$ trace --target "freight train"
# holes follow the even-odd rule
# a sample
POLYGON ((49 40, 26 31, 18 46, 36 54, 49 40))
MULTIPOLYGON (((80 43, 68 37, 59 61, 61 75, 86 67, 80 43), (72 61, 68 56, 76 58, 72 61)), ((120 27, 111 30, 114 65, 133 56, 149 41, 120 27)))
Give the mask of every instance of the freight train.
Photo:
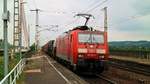
POLYGON ((47 53, 51 56, 52 56, 58 60, 63 62, 67 63, 67 65, 71 66, 73 70, 82 72, 86 72, 101 73, 107 66, 107 62, 109 58, 108 44, 107 39, 107 32, 105 31, 94 30, 94 29, 89 27, 85 25, 83 26, 79 26, 73 29, 66 32, 65 32, 54 40, 49 41, 46 45, 43 46, 43 51, 47 53))

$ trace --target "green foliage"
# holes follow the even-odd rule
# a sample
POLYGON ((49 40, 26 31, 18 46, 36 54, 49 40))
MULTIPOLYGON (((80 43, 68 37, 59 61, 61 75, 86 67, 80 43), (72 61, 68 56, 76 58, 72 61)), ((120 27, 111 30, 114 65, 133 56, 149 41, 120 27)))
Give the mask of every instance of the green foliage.
MULTIPOLYGON (((10 71, 15 67, 13 66, 17 66, 16 65, 20 60, 19 54, 16 54, 14 59, 9 59, 9 71, 10 71)), ((2 55, 1 57, 0 55, 0 80, 3 78, 4 72, 3 59, 2 55)))
POLYGON ((3 60, 1 56, 0 59, 0 81, 3 77, 3 60))
POLYGON ((109 42, 109 47, 110 51, 130 51, 137 52, 135 51, 149 52, 150 50, 150 42, 148 41, 117 41, 115 42, 109 42))
POLYGON ((35 51, 35 43, 30 46, 30 51, 35 51))
POLYGON ((19 78, 16 82, 16 84, 25 84, 24 79, 25 81, 25 73, 24 72, 22 73, 21 74, 19 78))
MULTIPOLYGON (((4 47, 4 42, 1 38, 0 40, 0 49, 3 49, 4 47)), ((13 47, 9 42, 8 44, 8 48, 12 48, 13 47)))

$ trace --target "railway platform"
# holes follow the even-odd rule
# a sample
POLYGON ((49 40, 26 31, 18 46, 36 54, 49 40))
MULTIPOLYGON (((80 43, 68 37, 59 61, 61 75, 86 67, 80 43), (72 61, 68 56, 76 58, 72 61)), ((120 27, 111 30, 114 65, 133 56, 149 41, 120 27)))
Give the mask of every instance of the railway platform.
POLYGON ((28 59, 27 64, 24 70, 24 76, 25 76, 24 80, 24 84, 65 84, 67 83, 57 72, 52 66, 53 65, 50 65, 48 61, 44 55, 33 55, 32 57, 27 59, 27 61, 28 59))
POLYGON ((29 58, 27 58, 26 66, 23 73, 24 76, 22 84, 87 84, 86 82, 78 77, 72 72, 67 69, 54 60, 48 56, 44 54, 39 55, 37 54, 35 55, 33 55, 29 58))

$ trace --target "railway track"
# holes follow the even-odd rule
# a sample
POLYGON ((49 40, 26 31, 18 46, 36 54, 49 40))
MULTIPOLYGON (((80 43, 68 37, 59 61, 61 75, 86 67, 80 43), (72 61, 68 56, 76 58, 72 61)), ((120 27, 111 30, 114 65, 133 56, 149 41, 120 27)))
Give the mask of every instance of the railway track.
POLYGON ((103 75, 95 75, 101 79, 103 79, 103 80, 108 82, 108 84, 117 84, 117 82, 115 82, 115 81, 110 79, 107 77, 103 75))
POLYGON ((81 75, 78 74, 79 77, 81 77, 81 79, 85 80, 85 81, 89 83, 87 84, 118 84, 115 80, 111 79, 111 78, 101 74, 97 74, 93 75, 95 74, 91 75, 85 75, 81 74, 83 75, 79 74, 81 75))
MULTIPOLYGON (((77 74, 80 78, 79 79, 81 78, 82 79, 86 81, 87 83, 92 84, 137 84, 137 83, 145 81, 144 82, 146 81, 145 80, 138 78, 141 80, 138 80, 140 82, 136 82, 138 81, 136 80, 135 80, 128 78, 124 78, 124 75, 119 76, 115 75, 115 72, 113 76, 113 74, 110 74, 112 70, 108 70, 110 71, 106 71, 105 73, 95 75, 94 77, 90 76, 86 76, 79 74, 81 75, 77 74)), ((117 69, 126 70, 124 71, 134 72, 142 74, 142 73, 146 75, 148 74, 144 72, 136 69, 136 70, 129 68, 128 66, 132 64, 127 63, 127 66, 126 63, 123 63, 115 62, 111 60, 109 63, 110 65, 117 69)), ((147 84, 148 83, 143 83, 143 84, 147 84)), ((131 67, 133 67, 132 65, 131 67)))
POLYGON ((131 62, 126 61, 116 60, 115 61, 114 59, 110 61, 109 64, 114 67, 115 67, 126 70, 132 72, 139 74, 145 75, 146 76, 150 76, 150 66, 148 65, 139 64, 131 62))

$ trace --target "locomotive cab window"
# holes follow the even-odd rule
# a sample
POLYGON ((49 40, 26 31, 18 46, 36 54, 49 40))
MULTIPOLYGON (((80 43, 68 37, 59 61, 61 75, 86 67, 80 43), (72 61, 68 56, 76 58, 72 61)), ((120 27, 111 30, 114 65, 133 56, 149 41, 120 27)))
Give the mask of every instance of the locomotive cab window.
POLYGON ((78 36, 78 41, 81 43, 98 43, 103 44, 104 42, 104 35, 102 34, 87 34, 79 33, 78 36))

